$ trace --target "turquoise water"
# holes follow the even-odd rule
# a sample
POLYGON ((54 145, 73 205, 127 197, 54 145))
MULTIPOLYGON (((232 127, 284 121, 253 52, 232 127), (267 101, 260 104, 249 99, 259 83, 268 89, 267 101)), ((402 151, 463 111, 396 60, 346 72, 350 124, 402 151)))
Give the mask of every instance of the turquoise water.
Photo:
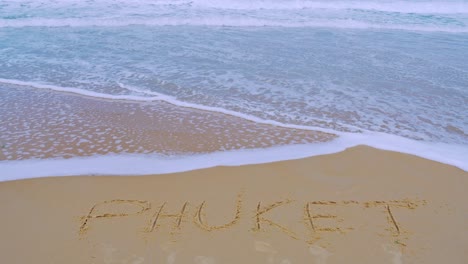
POLYGON ((10 83, 77 92, 93 96, 121 99, 146 100, 155 96, 166 96, 173 101, 199 107, 213 107, 217 111, 233 113, 279 124, 319 127, 329 131, 362 133, 376 131, 425 142, 444 143, 468 147, 468 1, 309 1, 257 0, 131 1, 94 0, 90 1, 7 1, 0 2, 0 85, 10 83))

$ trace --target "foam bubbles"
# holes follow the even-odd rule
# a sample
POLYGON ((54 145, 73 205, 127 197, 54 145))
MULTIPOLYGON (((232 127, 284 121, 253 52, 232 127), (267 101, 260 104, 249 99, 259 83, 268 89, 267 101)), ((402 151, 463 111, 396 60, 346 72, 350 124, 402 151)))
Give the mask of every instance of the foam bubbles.
POLYGON ((47 0, 37 1, 10 1, 2 1, 3 6, 0 10, 0 27, 87 27, 91 26, 114 27, 133 25, 161 26, 166 25, 254 27, 265 26, 296 27, 366 28, 389 29, 458 32, 468 32, 464 24, 467 20, 468 4, 462 1, 419 1, 415 2, 395 1, 346 1, 264 0, 225 0, 221 1, 201 0, 159 1, 140 0, 131 2, 119 0, 67 1, 51 1, 47 0))

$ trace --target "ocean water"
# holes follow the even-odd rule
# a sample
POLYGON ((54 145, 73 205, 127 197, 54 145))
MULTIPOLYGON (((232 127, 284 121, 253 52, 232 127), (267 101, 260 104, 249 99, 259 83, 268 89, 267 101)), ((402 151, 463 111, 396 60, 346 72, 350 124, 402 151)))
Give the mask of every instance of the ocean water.
POLYGON ((464 168, 468 167, 468 61, 468 1, 415 0, 411 1, 377 0, 357 1, 263 0, 146 0, 132 1, 114 0, 65 1, 45 0, 30 1, 4 0, 0 2, 0 88, 5 89, 10 84, 75 93, 114 100, 168 101, 176 105, 226 113, 261 123, 329 132, 356 140, 347 145, 367 144, 428 157, 464 168))

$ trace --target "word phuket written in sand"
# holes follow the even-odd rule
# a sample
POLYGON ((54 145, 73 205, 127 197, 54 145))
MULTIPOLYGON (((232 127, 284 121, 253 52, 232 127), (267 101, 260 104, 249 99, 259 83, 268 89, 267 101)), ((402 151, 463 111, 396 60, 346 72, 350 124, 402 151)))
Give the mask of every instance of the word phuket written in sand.
POLYGON ((386 220, 384 230, 391 236, 398 237, 404 233, 404 229, 392 211, 399 209, 413 209, 426 204, 426 201, 405 199, 399 200, 382 200, 364 201, 344 200, 340 201, 326 200, 305 201, 301 203, 290 199, 286 199, 269 203, 258 201, 249 212, 243 205, 242 195, 238 195, 230 214, 224 211, 226 222, 217 225, 209 224, 209 218, 206 212, 210 202, 204 201, 197 203, 186 201, 178 205, 162 202, 155 207, 149 201, 141 200, 126 200, 120 199, 108 200, 97 203, 91 207, 86 215, 82 217, 79 229, 80 235, 85 235, 94 221, 112 218, 121 218, 140 215, 148 218, 147 224, 144 228, 145 232, 150 233, 156 232, 166 226, 173 230, 182 230, 185 225, 192 223, 195 227, 208 232, 225 230, 239 225, 242 219, 249 222, 249 231, 269 231, 276 230, 294 239, 303 239, 308 242, 312 243, 320 238, 320 234, 334 232, 344 234, 353 230, 353 226, 345 225, 345 221, 336 214, 322 212, 328 208, 349 208, 354 207, 366 210, 377 209, 386 220), (296 218, 308 231, 308 235, 304 237, 302 232, 298 232, 287 226, 278 219, 271 216, 274 211, 283 209, 293 204, 300 205, 303 210, 294 216, 288 211, 286 219, 296 218))

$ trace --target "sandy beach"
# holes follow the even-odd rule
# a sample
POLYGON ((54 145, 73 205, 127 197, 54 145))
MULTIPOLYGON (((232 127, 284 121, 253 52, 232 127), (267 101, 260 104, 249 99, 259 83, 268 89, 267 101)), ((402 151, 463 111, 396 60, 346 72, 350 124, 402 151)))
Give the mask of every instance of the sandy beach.
POLYGON ((359 146, 336 154, 265 164, 230 167, 218 167, 181 173, 162 175, 114 177, 106 176, 55 177, 4 182, 0 183, 0 208, 2 215, 0 230, 0 263, 205 263, 395 263, 468 263, 468 236, 468 208, 467 201, 468 173, 457 168, 409 155, 359 146))

